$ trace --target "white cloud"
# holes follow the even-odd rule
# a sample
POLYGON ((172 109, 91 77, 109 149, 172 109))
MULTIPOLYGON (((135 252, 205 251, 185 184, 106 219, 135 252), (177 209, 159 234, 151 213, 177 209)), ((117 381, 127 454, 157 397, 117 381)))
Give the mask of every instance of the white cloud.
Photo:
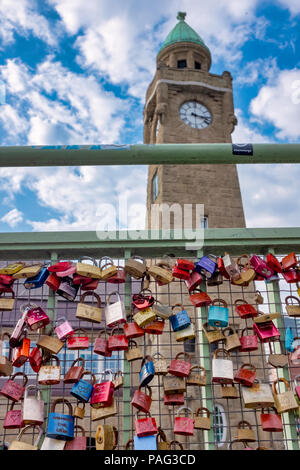
POLYGON ((300 138, 300 129, 299 125, 300 119, 300 104, 295 100, 296 92, 294 84, 300 80, 300 69, 294 69, 292 70, 283 70, 279 72, 275 79, 269 80, 267 84, 261 88, 256 98, 251 101, 250 108, 251 113, 260 120, 264 120, 272 124, 277 129, 276 136, 279 139, 288 139, 292 140, 300 138))
POLYGON ((246 120, 241 109, 236 108, 235 113, 238 119, 238 124, 235 129, 232 135, 232 141, 235 143, 267 143, 271 141, 269 137, 265 136, 257 130, 257 126, 246 120))
POLYGON ((235 75, 235 85, 258 85, 259 81, 266 80, 270 80, 275 78, 279 71, 279 69, 277 65, 277 61, 276 57, 267 57, 269 58, 259 59, 246 63, 244 67, 238 71, 235 75))
POLYGON ((300 4, 299 0, 277 0, 277 3, 281 6, 285 8, 289 9, 292 15, 296 15, 300 13, 300 4))
POLYGON ((4 215, 0 220, 2 222, 7 224, 12 228, 16 227, 19 223, 23 221, 23 213, 19 211, 19 210, 15 208, 4 215))

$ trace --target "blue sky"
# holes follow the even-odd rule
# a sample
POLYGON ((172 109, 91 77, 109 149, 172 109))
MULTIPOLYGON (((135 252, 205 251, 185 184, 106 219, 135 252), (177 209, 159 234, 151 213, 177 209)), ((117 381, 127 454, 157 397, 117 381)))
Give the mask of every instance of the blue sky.
MULTIPOLYGON (((234 102, 239 123, 233 135, 234 142, 300 142, 300 61, 299 46, 300 0, 211 0, 207 3, 196 0, 153 0, 149 2, 142 0, 88 0, 0 0, 0 92, 5 87, 5 103, 0 105, 0 145, 120 143, 142 143, 143 129, 142 114, 146 89, 154 76, 156 55, 161 43, 175 24, 177 11, 187 11, 186 20, 200 35, 212 52, 212 73, 220 74, 227 69, 233 74, 234 102)), ((105 167, 0 169, 0 231, 94 230, 105 203, 111 202, 117 206, 120 195, 127 200, 130 209, 128 218, 120 219, 121 227, 144 228, 147 167, 105 167)), ((295 165, 259 165, 238 167, 247 223, 248 227, 297 226, 300 212, 299 190, 300 168, 295 165)))

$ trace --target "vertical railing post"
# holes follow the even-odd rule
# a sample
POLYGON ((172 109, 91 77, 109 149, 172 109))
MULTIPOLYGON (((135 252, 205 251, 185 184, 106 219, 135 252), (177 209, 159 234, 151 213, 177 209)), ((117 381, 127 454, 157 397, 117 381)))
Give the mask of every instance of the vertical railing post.
MULTIPOLYGON (((122 425, 123 433, 123 444, 125 445, 127 441, 131 438, 131 408, 130 403, 131 399, 130 394, 131 385, 130 372, 130 363, 124 359, 123 364, 124 383, 123 388, 123 427, 122 425)), ((124 289, 125 305, 126 313, 131 306, 131 281, 130 275, 127 274, 124 289)), ((131 257, 131 251, 127 248, 124 253, 124 259, 125 261, 131 257)))

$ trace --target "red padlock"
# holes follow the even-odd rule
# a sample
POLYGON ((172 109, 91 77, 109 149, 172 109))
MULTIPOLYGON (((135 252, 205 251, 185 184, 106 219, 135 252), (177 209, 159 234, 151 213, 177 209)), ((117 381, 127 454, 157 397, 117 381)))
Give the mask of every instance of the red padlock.
POLYGON ((290 270, 281 272, 284 278, 287 283, 299 283, 300 281, 300 270, 298 269, 292 269, 290 270))
POLYGON ((96 290, 100 281, 99 279, 92 279, 92 281, 91 282, 84 285, 81 285, 81 291, 92 291, 96 290))
POLYGON ((199 307, 211 305, 212 301, 211 299, 206 292, 202 292, 200 289, 196 289, 192 292, 190 292, 190 299, 192 303, 195 307, 199 307))
POLYGON ((112 352, 108 350, 108 340, 105 338, 100 337, 104 334, 105 336, 106 332, 103 330, 99 332, 97 337, 95 340, 94 349, 93 353, 101 355, 105 357, 110 357, 112 356, 112 352))
POLYGON ((282 266, 278 259, 272 254, 270 253, 269 252, 266 258, 266 261, 269 267, 274 271, 278 273, 282 273, 282 266))
POLYGON ((77 435, 77 429, 79 429, 82 433, 81 437, 76 435, 72 440, 66 442, 66 444, 64 450, 75 451, 75 450, 79 451, 83 451, 86 450, 87 446, 87 439, 85 435, 85 431, 83 427, 79 425, 75 425, 74 427, 74 431, 77 435))
POLYGON ((177 259, 176 266, 178 266, 178 268, 183 270, 186 271, 193 271, 195 266, 194 267, 194 262, 190 260, 186 259, 177 259))
POLYGON ((55 274, 57 273, 51 273, 48 277, 46 281, 46 283, 51 290, 55 291, 59 288, 61 281, 61 279, 55 274))
POLYGON ((188 280, 190 277, 190 272, 182 269, 175 265, 172 269, 172 270, 173 277, 183 280, 188 280))
POLYGON ((67 348, 71 350, 79 350, 88 349, 89 347, 89 338, 86 331, 82 328, 76 328, 78 329, 74 329, 74 333, 78 331, 82 331, 86 334, 83 336, 72 336, 67 339, 67 348))
POLYGON ((141 391, 141 386, 140 388, 134 392, 133 400, 132 398, 131 404, 132 406, 145 413, 149 413, 152 401, 152 392, 151 387, 147 386, 145 387, 148 392, 148 394, 141 391))
POLYGON ((234 302, 236 313, 243 319, 256 317, 258 314, 258 312, 253 305, 247 303, 244 299, 238 299, 234 302), (238 302, 243 304, 239 305, 238 306, 238 302))
POLYGON ((22 413, 22 409, 18 410, 13 409, 15 404, 14 400, 11 404, 10 408, 6 415, 3 426, 4 429, 19 429, 24 427, 25 425, 23 421, 22 413))
POLYGON ((107 279, 107 281, 108 283, 119 284, 125 283, 126 277, 126 273, 124 267, 118 267, 117 273, 113 276, 107 279))
POLYGON ((201 274, 196 271, 192 271, 192 272, 190 275, 189 279, 185 280, 185 284, 189 292, 190 293, 196 289, 203 281, 203 276, 202 278, 201 274))
POLYGON ((148 289, 142 289, 139 294, 134 294, 132 298, 132 303, 137 309, 142 310, 150 307, 154 304, 155 300, 153 296, 151 291, 148 289), (147 292, 151 294, 149 295, 144 294, 147 292))
POLYGON ((185 352, 181 352, 176 355, 175 359, 172 360, 170 365, 169 368, 169 373, 176 376, 183 377, 188 377, 190 372, 191 366, 191 356, 190 354, 185 352), (180 357, 182 355, 189 360, 187 361, 178 359, 179 355, 180 357))
POLYGON ((64 383, 72 383, 72 384, 76 383, 81 379, 84 372, 85 361, 83 357, 79 357, 73 361, 70 368, 66 374, 63 380, 64 383), (77 363, 81 363, 80 365, 76 365, 77 363))
POLYGON ((19 401, 22 397, 23 396, 28 379, 27 375, 22 372, 17 372, 17 373, 11 376, 11 378, 6 381, 0 392, 0 394, 11 400, 15 402, 19 401), (14 379, 18 376, 22 376, 23 378, 23 384, 18 384, 14 379))
POLYGON ((152 418, 150 413, 146 413, 149 414, 149 417, 143 418, 138 419, 138 415, 140 412, 139 410, 136 415, 135 426, 136 435, 139 437, 144 437, 153 435, 157 433, 157 427, 156 423, 155 418, 152 418))
POLYGON ((194 422, 193 413, 191 409, 187 407, 182 407, 178 409, 174 424, 174 434, 182 435, 186 436, 190 436, 194 435, 194 422), (192 417, 184 417, 180 416, 180 414, 182 410, 187 410, 191 413, 192 417))
POLYGON ((93 408, 97 408, 110 406, 112 404, 114 392, 113 374, 111 370, 106 370, 100 375, 105 377, 106 372, 107 373, 111 374, 110 380, 99 383, 94 385, 91 397, 90 404, 93 408))
POLYGON ((295 268, 297 266, 298 262, 297 258, 294 252, 292 252, 290 253, 282 259, 282 266, 283 270, 287 270, 295 268))
POLYGON ((108 350, 111 351, 124 351, 128 350, 128 340, 124 333, 124 331, 120 326, 113 328, 110 335, 108 339, 108 350), (119 334, 115 335, 114 332, 117 330, 121 330, 124 334, 119 334))
POLYGON ((1 285, 9 287, 12 286, 15 280, 15 279, 11 277, 13 276, 7 275, 2 274, 1 276, 0 274, 0 283, 1 285))
POLYGON ((26 322, 32 331, 35 331, 46 326, 50 323, 50 320, 48 316, 41 307, 34 307, 29 310, 26 317, 26 322))
POLYGON ((13 354, 12 363, 13 367, 18 367, 18 368, 24 365, 25 363, 29 358, 30 352, 30 339, 26 337, 24 337, 21 343, 21 345, 14 349, 13 354))
POLYGON ((221 275, 227 279, 230 280, 231 278, 226 269, 225 268, 224 261, 222 257, 219 257, 217 260, 217 268, 221 275))
POLYGON ((132 321, 130 322, 128 321, 129 319, 133 319, 133 316, 131 315, 127 317, 127 321, 124 325, 123 324, 123 328, 126 338, 128 339, 132 339, 144 336, 145 332, 142 328, 138 326, 136 322, 132 321))
POLYGON ((162 334, 164 329, 165 321, 161 319, 158 319, 145 326, 144 329, 145 333, 150 334, 156 335, 160 335, 162 334))
POLYGON ((74 273, 73 276, 73 282, 75 285, 79 285, 86 286, 84 285, 91 283, 93 279, 90 277, 84 276, 77 273, 74 273))
POLYGON ((168 394, 164 393, 164 405, 169 406, 173 406, 184 405, 184 393, 182 393, 168 394))
POLYGON ((294 377, 295 389, 296 394, 299 400, 300 400, 300 385, 297 385, 298 381, 300 377, 300 373, 299 375, 297 375, 294 377))
POLYGON ((252 384, 253 386, 256 375, 256 367, 249 363, 245 363, 239 368, 234 377, 234 381, 241 384, 242 385, 248 387, 252 387, 252 384))
POLYGON ((72 267, 72 263, 67 261, 65 262, 58 262, 47 268, 49 272, 54 273, 59 272, 63 272, 71 268, 72 267))
POLYGON ((260 415, 262 428, 264 431, 271 432, 282 432, 283 430, 283 425, 281 417, 277 412, 276 408, 273 407, 272 409, 276 413, 264 413, 264 411, 262 408, 262 414, 260 415))
POLYGON ((33 348, 29 355, 29 362, 33 371, 37 373, 38 373, 42 364, 43 358, 43 356, 41 350, 40 351, 39 347, 34 347, 36 348, 33 348))
POLYGON ((245 335, 244 337, 244 332, 248 330, 245 327, 242 331, 241 337, 239 338, 240 340, 241 345, 239 349, 240 352, 248 352, 253 351, 258 349, 258 337, 255 335, 245 335))

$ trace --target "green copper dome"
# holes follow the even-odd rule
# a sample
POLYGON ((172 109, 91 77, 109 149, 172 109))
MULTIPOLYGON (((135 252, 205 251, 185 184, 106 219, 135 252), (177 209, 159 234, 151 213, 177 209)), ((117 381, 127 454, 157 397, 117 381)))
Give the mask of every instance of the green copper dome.
POLYGON ((169 34, 163 43, 159 51, 160 52, 165 48, 170 45, 180 42, 189 42, 194 43, 200 45, 205 48, 209 51, 209 50, 202 39, 185 21, 186 13, 182 12, 178 12, 177 18, 179 21, 169 34))

